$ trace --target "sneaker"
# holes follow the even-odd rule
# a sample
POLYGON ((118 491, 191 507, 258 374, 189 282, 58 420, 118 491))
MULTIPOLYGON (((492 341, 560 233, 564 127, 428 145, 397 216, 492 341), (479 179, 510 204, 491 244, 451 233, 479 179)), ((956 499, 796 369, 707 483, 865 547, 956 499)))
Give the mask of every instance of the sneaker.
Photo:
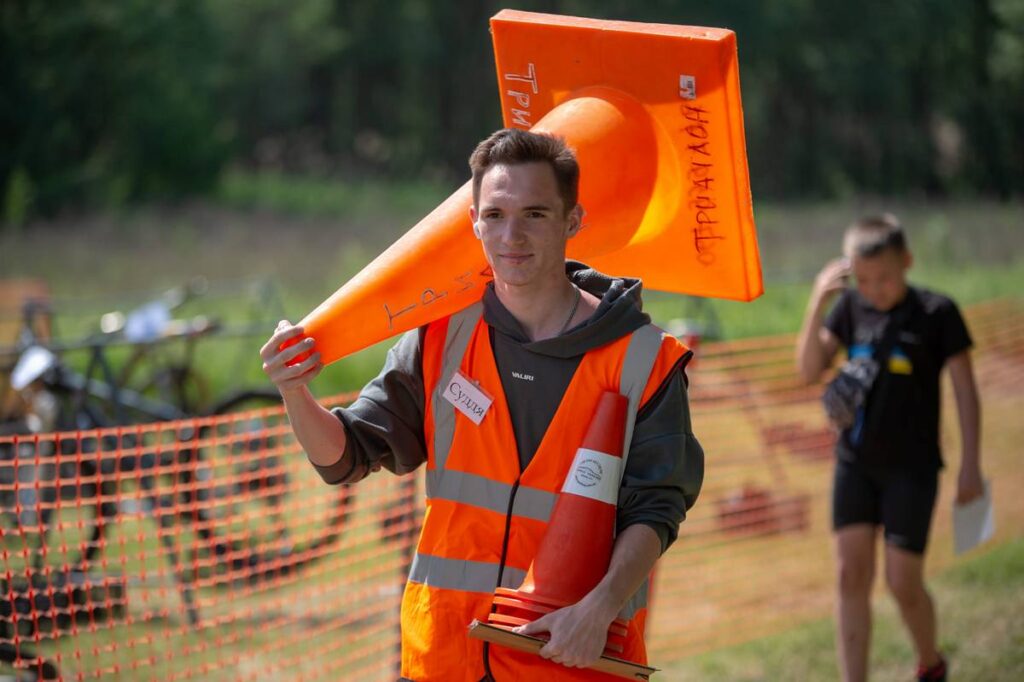
POLYGON ((944 658, 940 657, 940 662, 929 668, 919 665, 917 671, 917 678, 918 682, 946 682, 947 678, 947 664, 944 658))

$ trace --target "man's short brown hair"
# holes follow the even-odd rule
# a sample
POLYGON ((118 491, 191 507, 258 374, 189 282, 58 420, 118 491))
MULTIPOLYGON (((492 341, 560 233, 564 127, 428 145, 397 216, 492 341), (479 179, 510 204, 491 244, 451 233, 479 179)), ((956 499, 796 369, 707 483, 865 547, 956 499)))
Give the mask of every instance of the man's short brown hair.
POLYGON ((844 255, 849 258, 857 257, 864 258, 872 258, 888 250, 898 254, 902 254, 908 251, 906 236, 898 219, 892 213, 884 213, 862 217, 850 225, 845 232, 843 244, 844 255))
POLYGON ((566 213, 572 210, 578 202, 579 167, 575 154, 562 138, 547 134, 540 134, 512 128, 506 128, 495 132, 478 144, 468 160, 472 173, 474 205, 478 205, 482 177, 492 166, 500 164, 512 165, 539 162, 548 163, 553 170, 566 213))

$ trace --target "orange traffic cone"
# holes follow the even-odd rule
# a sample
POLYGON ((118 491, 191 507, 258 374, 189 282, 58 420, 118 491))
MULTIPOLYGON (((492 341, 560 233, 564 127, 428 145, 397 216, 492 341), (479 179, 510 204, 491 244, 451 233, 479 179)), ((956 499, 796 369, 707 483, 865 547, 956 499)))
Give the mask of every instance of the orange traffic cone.
MULTIPOLYGON (((610 562, 616 519, 617 500, 622 471, 622 452, 628 400, 616 392, 605 392, 602 396, 554 506, 549 524, 525 579, 518 590, 500 588, 495 591, 494 608, 488 619, 492 625, 510 628, 530 622, 547 613, 576 603, 594 588, 606 574, 610 562)), ((617 619, 610 628, 606 653, 620 653, 622 649, 620 642, 626 633, 625 623, 617 619)))
MULTIPOLYGON (((491 19, 504 125, 560 135, 575 149, 581 166, 580 201, 586 212, 584 227, 568 244, 568 257, 583 261, 608 274, 643 278, 646 288, 751 301, 763 292, 747 171, 735 35, 723 29, 595 20, 504 10, 491 19)), ((473 192, 468 182, 300 322, 327 364, 372 344, 459 311, 479 299, 491 275, 468 216, 473 192)))

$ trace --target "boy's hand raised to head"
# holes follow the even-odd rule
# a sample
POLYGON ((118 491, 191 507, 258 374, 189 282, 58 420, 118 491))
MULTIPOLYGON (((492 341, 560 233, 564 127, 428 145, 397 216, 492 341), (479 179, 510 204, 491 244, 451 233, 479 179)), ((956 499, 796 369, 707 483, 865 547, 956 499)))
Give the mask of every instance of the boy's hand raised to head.
POLYGON ((816 277, 812 293, 812 300, 819 305, 826 303, 833 296, 846 288, 851 272, 850 264, 847 258, 841 257, 830 261, 823 267, 816 277))
POLYGON ((304 336, 304 331, 301 327, 295 326, 283 319, 278 324, 275 332, 261 349, 260 354, 263 361, 262 369, 283 395, 287 393, 304 387, 318 375, 324 366, 319 352, 313 352, 314 342, 312 338, 304 336), (310 355, 297 364, 289 364, 304 354, 310 355), (282 349, 283 344, 288 345, 282 349))
POLYGON ((822 321, 826 307, 833 296, 844 288, 851 273, 849 261, 845 258, 838 258, 828 262, 816 276, 796 345, 796 362, 801 376, 805 382, 810 383, 818 381, 837 351, 839 342, 832 332, 824 327, 822 321))

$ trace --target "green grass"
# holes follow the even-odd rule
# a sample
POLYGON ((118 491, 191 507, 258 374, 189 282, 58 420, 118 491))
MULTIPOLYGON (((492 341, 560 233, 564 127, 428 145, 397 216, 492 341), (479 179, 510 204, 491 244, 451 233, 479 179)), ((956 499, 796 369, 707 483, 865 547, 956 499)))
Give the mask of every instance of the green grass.
MULTIPOLYGON (((1017 539, 967 560, 931 579, 928 583, 938 608, 940 645, 951 662, 953 680, 1014 681, 1024 679, 1024 539, 1017 539)), ((698 680, 725 680, 739 682, 786 680, 833 680, 837 678, 833 623, 831 619, 821 619, 766 638, 692 657, 681 663, 667 667, 656 678, 675 681, 698 680)), ((890 597, 879 595, 875 600, 875 616, 871 649, 871 672, 873 680, 908 680, 915 664, 911 645, 890 597)))

